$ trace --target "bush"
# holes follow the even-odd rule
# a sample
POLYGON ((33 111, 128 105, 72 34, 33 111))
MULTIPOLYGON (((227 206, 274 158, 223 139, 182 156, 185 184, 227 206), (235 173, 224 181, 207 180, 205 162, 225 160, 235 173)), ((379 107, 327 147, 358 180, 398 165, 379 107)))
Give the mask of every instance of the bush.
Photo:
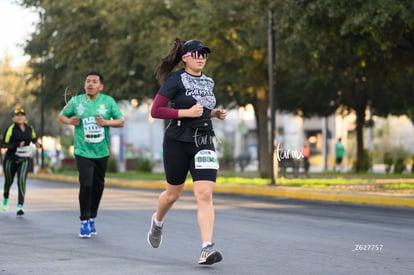
POLYGON ((153 165, 152 164, 150 159, 144 158, 146 159, 142 158, 137 160, 137 171, 144 172, 152 172, 153 165))
POLYGON ((232 149, 232 144, 226 141, 221 140, 218 144, 217 149, 217 151, 220 157, 220 167, 224 170, 234 170, 234 157, 232 152, 233 148, 232 149))
POLYGON ((108 172, 114 172, 112 173, 118 172, 117 161, 113 156, 110 156, 108 160, 107 171, 108 172))
MULTIPOLYGON (((361 168, 362 168, 360 172, 365 172, 369 171, 372 167, 372 157, 369 151, 370 150, 364 149, 364 163, 363 163, 361 168)), ((357 162, 355 159, 352 164, 352 167, 353 171, 357 171, 357 162)))
MULTIPOLYGON (((384 157, 385 171, 388 175, 393 169, 393 174, 399 174, 403 173, 406 169, 406 160, 408 160, 409 156, 409 154, 404 148, 400 147, 394 147, 391 152, 388 152, 384 153, 384 157)), ((414 172, 414 163, 411 168, 411 172, 414 172)), ((414 157, 412 157, 413 159, 414 161, 414 157)))
POLYGON ((405 166, 405 162, 403 157, 398 157, 395 162, 394 169, 394 174, 399 174, 403 173, 406 168, 405 166))

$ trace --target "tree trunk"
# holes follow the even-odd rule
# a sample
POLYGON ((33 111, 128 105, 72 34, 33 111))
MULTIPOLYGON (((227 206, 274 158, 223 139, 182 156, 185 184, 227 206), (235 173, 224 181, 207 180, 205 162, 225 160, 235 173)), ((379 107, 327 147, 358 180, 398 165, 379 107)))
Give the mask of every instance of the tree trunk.
POLYGON ((363 134, 365 122, 365 113, 367 105, 367 101, 366 96, 362 96, 360 103, 360 104, 357 105, 356 110, 356 124, 357 146, 357 154, 356 167, 356 172, 361 172, 365 171, 365 167, 364 162, 365 162, 364 147, 364 143, 363 134))
POLYGON ((262 88, 258 90, 257 99, 257 109, 254 111, 257 115, 259 148, 258 157, 259 155, 259 173, 261 178, 270 178, 270 169, 271 161, 270 157, 273 155, 270 151, 268 117, 267 113, 268 107, 268 94, 266 89, 262 88))

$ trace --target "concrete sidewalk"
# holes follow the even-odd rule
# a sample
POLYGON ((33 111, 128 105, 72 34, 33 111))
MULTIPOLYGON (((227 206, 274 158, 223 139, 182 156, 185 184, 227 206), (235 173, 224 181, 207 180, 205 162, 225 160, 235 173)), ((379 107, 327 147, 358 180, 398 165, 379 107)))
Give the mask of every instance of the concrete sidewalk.
MULTIPOLYGON (((292 199, 321 201, 358 204, 365 204, 381 206, 396 207, 405 207, 414 208, 414 195, 387 193, 360 191, 355 190, 353 191, 316 189, 310 188, 309 189, 303 188, 275 186, 253 186, 227 185, 217 184, 215 187, 215 193, 249 195, 271 197, 282 197, 292 199)), ((108 185, 148 189, 165 189, 165 181, 149 181, 106 178, 106 184, 108 185)), ((29 174, 29 178, 78 183, 77 177, 71 176, 66 176, 54 174, 43 174, 29 174)), ((192 190, 192 184, 186 184, 184 190, 192 190)))

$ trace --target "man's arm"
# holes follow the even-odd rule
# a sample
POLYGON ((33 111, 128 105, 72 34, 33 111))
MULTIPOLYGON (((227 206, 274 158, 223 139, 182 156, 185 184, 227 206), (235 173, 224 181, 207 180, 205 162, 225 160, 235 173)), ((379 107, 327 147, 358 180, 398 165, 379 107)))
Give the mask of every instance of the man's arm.
POLYGON ((102 116, 98 115, 96 117, 96 121, 97 125, 104 127, 109 127, 120 128, 124 126, 124 120, 123 118, 119 119, 115 119, 105 120, 102 116))
POLYGON ((74 116, 70 117, 68 117, 64 115, 60 114, 59 117, 59 121, 65 124, 77 126, 75 125, 79 125, 80 121, 79 117, 74 116))

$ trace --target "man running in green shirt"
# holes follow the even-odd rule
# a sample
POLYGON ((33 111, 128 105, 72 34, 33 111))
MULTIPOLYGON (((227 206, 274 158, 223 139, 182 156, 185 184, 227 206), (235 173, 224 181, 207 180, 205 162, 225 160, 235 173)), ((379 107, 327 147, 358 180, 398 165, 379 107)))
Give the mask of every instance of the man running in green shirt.
POLYGON ((79 174, 79 180, 80 186, 79 193, 80 215, 81 225, 79 235, 82 238, 88 238, 92 235, 96 235, 95 221, 98 211, 99 205, 103 192, 108 159, 110 154, 109 127, 124 127, 124 121, 123 115, 115 101, 111 96, 101 93, 104 87, 103 75, 96 71, 87 72, 84 86, 85 94, 83 94, 73 97, 62 110, 59 116, 60 122, 74 126, 74 153, 79 174))

